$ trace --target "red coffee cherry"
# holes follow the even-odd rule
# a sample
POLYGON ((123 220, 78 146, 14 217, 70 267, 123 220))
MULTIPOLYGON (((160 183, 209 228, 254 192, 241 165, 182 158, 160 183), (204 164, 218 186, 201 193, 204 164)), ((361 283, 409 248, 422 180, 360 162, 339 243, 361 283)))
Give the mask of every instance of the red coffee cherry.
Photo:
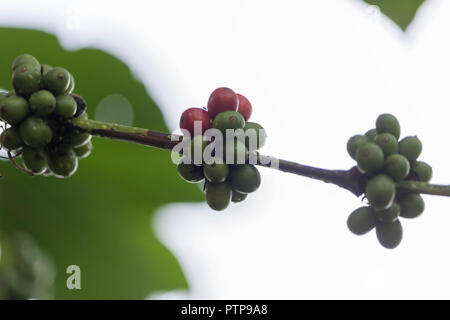
POLYGON ((214 90, 210 96, 208 101, 207 108, 210 115, 212 119, 218 114, 225 111, 237 111, 239 102, 238 97, 234 91, 230 89, 225 87, 221 87, 214 90))
POLYGON ((244 96, 240 94, 237 94, 239 102, 238 105, 238 112, 242 114, 244 117, 246 121, 248 121, 252 113, 252 106, 249 100, 244 96))
POLYGON ((211 128, 211 119, 209 114, 206 110, 199 108, 189 108, 184 111, 181 116, 180 121, 180 128, 188 130, 193 137, 194 135, 194 125, 196 121, 201 122, 201 132, 196 134, 203 134, 207 129, 211 128))

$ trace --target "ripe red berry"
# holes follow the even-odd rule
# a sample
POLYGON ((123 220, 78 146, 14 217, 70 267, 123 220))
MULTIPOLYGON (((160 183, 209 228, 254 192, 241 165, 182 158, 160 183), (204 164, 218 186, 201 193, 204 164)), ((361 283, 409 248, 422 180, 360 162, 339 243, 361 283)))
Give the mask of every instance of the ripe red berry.
POLYGON ((211 119, 209 114, 206 110, 199 108, 189 108, 184 111, 181 116, 180 121, 180 128, 185 129, 189 131, 192 137, 194 136, 194 126, 195 122, 200 122, 201 126, 200 131, 195 134, 203 134, 207 129, 211 128, 211 119))
POLYGON ((210 96, 208 101, 207 108, 210 115, 212 119, 218 114, 225 111, 237 111, 239 102, 238 97, 234 91, 225 87, 221 87, 214 90, 210 96))
POLYGON ((252 106, 249 100, 244 96, 240 94, 237 94, 239 102, 238 107, 238 112, 243 115, 246 121, 248 121, 252 113, 252 106))

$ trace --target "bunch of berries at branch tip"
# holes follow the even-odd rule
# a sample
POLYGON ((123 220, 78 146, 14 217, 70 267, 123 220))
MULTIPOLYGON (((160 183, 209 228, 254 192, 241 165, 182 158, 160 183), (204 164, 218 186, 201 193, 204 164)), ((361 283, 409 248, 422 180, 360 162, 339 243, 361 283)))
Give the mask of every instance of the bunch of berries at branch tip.
POLYGON ((357 163, 358 170, 368 179, 365 189, 365 195, 370 205, 359 208, 352 212, 347 220, 347 224, 351 232, 358 235, 365 234, 375 228, 378 241, 383 247, 393 249, 400 244, 403 232, 399 217, 409 219, 418 217, 423 213, 425 206, 423 198, 417 193, 403 191, 398 188, 398 183, 405 181, 413 181, 430 182, 432 175, 432 168, 429 164, 417 160, 422 151, 422 142, 415 136, 407 136, 400 140, 400 125, 396 117, 390 114, 381 114, 376 121, 376 128, 370 130, 363 135, 356 135, 350 138, 347 144, 347 150, 349 154, 357 163))
POLYGON ((255 166, 257 151, 265 144, 266 136, 264 128, 257 123, 248 121, 252 113, 252 106, 250 102, 245 96, 236 93, 228 88, 222 87, 214 90, 209 97, 206 109, 200 108, 189 108, 182 113, 180 120, 180 127, 188 144, 177 167, 178 173, 185 181, 192 183, 204 182, 204 190, 207 203, 213 210, 220 211, 226 209, 231 202, 237 203, 246 199, 248 194, 257 190, 261 183, 261 175, 255 166))
POLYGON ((87 120, 86 105, 78 102, 83 98, 73 93, 75 86, 75 80, 72 74, 64 68, 42 64, 34 57, 28 54, 22 54, 15 59, 12 66, 12 85, 14 89, 8 92, 0 92, 0 118, 5 122, 4 129, 0 137, 1 147, 7 151, 11 160, 20 168, 31 175, 54 176, 60 178, 70 177, 76 172, 78 165, 78 160, 89 156, 92 150, 91 135, 74 128, 69 121, 75 118, 87 120), (16 159, 21 159, 23 167, 18 166, 16 159))

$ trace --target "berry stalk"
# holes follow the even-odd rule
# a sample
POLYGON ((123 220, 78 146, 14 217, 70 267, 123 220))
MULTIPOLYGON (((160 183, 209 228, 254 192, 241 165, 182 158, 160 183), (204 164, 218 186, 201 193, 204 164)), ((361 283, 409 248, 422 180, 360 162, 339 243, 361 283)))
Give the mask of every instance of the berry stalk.
MULTIPOLYGON (((183 136, 153 131, 147 129, 121 125, 91 120, 75 119, 71 121, 73 126, 78 129, 100 137, 136 143, 163 149, 170 150, 182 140, 183 136)), ((270 164, 270 159, 279 161, 279 166, 274 168, 287 173, 294 174, 321 181, 334 184, 351 192, 357 196, 364 194, 367 180, 355 167, 348 170, 330 170, 304 165, 294 162, 258 154, 258 161, 257 165, 269 168, 273 168, 270 164)), ((403 190, 418 193, 445 196, 450 196, 450 185, 439 185, 413 181, 401 181, 398 186, 403 190)))

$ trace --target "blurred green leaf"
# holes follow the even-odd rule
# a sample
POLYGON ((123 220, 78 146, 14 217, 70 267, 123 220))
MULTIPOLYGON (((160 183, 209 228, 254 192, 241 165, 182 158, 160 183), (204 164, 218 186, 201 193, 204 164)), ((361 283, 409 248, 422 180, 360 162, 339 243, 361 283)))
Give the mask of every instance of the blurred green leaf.
MULTIPOLYGON (((151 216, 159 206, 174 202, 200 201, 202 197, 199 189, 180 180, 171 161, 169 152, 123 142, 94 138, 94 153, 88 158, 80 161, 78 172, 71 179, 61 180, 56 178, 30 177, 13 168, 9 162, 0 162, 0 170, 4 176, 0 181, 0 227, 9 230, 22 230, 31 234, 40 246, 52 255, 56 264, 56 299, 141 299, 153 292, 185 288, 187 284, 180 267, 173 255, 156 239, 151 226, 151 216), (67 290, 66 285, 66 268, 73 263, 81 268, 81 290, 67 290)), ((162 131, 168 131, 158 107, 148 94, 145 87, 133 75, 125 64, 116 58, 102 51, 91 49, 65 51, 54 36, 38 31, 7 28, 0 28, 0 87, 11 89, 11 63, 16 56, 22 53, 34 54, 42 63, 65 67, 72 72, 76 80, 76 91, 87 100, 89 115, 94 116, 96 107, 103 98, 112 94, 119 94, 127 98, 134 111, 134 125, 162 131)))
POLYGON ((422 4, 426 0, 363 0, 367 3, 372 5, 376 5, 380 8, 381 12, 387 16, 397 24, 401 29, 405 31, 414 18, 418 9, 422 4))

